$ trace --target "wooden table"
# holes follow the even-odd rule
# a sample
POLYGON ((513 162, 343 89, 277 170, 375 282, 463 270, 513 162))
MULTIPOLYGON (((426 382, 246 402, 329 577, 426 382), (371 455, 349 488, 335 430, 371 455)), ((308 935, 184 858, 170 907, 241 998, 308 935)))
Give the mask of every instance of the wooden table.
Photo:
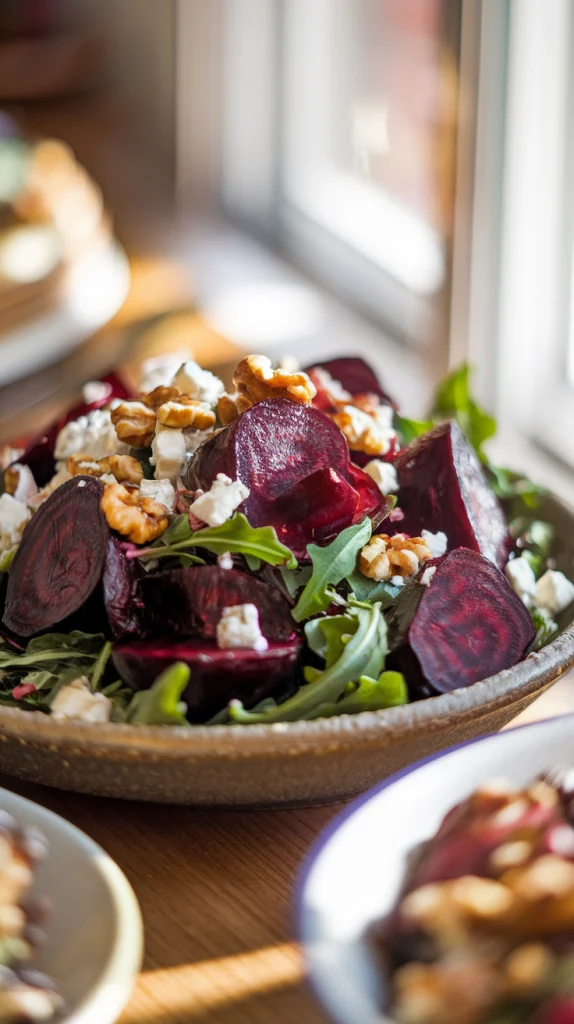
MULTIPOLYGON (((100 800, 17 783, 4 777, 2 784, 58 812, 88 833, 121 865, 140 900, 146 933, 146 956, 143 971, 120 1024, 185 1024, 197 1021, 224 1024, 324 1024, 326 1018, 316 1006, 302 978, 302 962, 294 941, 293 897, 299 867, 316 837, 341 807, 271 812, 211 811, 100 800)), ((530 707, 513 725, 574 710, 574 673, 569 674, 530 707)))

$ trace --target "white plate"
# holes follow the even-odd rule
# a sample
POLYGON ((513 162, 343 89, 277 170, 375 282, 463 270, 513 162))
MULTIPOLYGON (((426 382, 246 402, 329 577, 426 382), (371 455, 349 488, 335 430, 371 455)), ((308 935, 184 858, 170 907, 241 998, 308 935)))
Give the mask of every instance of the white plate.
POLYGON ((48 897, 53 905, 53 912, 46 925, 48 941, 33 965, 55 979, 65 1002, 65 1011, 57 1021, 68 1024, 114 1024, 126 1004, 141 964, 143 948, 143 932, 140 912, 133 890, 119 868, 102 849, 77 828, 45 808, 1 788, 0 808, 12 814, 21 825, 39 827, 49 842, 49 854, 37 870, 33 891, 48 897))
POLYGON ((321 1003, 338 1024, 393 1024, 384 1011, 386 982, 367 937, 368 929, 393 907, 403 880, 409 851, 435 833, 446 813, 489 778, 504 777, 522 786, 544 770, 560 763, 574 764, 574 715, 567 715, 470 742, 419 763, 394 776, 353 803, 327 830, 310 854, 300 882, 299 930, 311 983, 321 1003))

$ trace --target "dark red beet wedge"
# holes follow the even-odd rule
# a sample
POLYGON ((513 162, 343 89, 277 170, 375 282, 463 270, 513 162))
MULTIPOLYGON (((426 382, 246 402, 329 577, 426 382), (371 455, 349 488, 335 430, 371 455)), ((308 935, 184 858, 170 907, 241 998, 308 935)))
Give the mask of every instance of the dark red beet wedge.
POLYGON ((405 516, 394 532, 405 532, 412 536, 419 536, 423 528, 433 532, 443 531, 447 536, 449 549, 464 547, 480 552, 501 567, 506 563, 510 540, 503 511, 487 481, 480 463, 474 451, 455 422, 451 421, 440 425, 414 441, 395 461, 399 484, 398 503, 405 516))
POLYGON ((143 638, 147 635, 144 623, 144 604, 139 588, 140 580, 146 575, 136 559, 127 559, 124 549, 123 543, 117 535, 110 533, 108 540, 102 580, 103 596, 107 617, 112 635, 116 640, 131 637, 143 638))
POLYGON ((223 569, 214 564, 177 569, 149 576, 140 585, 150 634, 157 634, 177 638, 200 637, 206 639, 215 639, 216 629, 224 608, 245 603, 255 604, 259 612, 259 623, 264 636, 270 640, 286 640, 294 635, 295 629, 289 605, 278 589, 246 573, 232 569, 223 569))
POLYGON ((406 635, 406 644, 393 651, 389 658, 389 667, 405 669, 412 697, 432 696, 470 685, 517 663, 526 653, 534 638, 535 632, 530 614, 508 583, 503 573, 487 559, 476 552, 466 549, 456 549, 436 562, 436 571, 429 586, 425 587, 406 635))
POLYGON ((109 530, 100 508, 103 487, 94 477, 79 476, 60 486, 40 508, 26 528, 10 570, 4 618, 5 625, 19 636, 30 636, 64 620, 83 606, 98 584, 102 574, 109 530))
POLYGON ((299 637, 285 642, 270 642, 268 651, 262 652, 241 649, 219 650, 214 641, 190 640, 175 643, 169 640, 140 641, 114 645, 113 660, 122 679, 135 689, 147 689, 161 672, 177 661, 185 662, 191 669, 191 680, 182 698, 188 704, 188 718, 193 722, 206 721, 226 706, 231 699, 238 698, 248 707, 252 707, 264 698, 273 696, 281 701, 295 689, 303 643, 299 637))
MULTIPOLYGON (((317 386, 318 381, 313 378, 313 370, 317 368, 325 370, 336 380, 352 395, 374 393, 384 402, 392 405, 396 405, 383 388, 377 376, 370 366, 360 357, 349 356, 351 357, 341 357, 314 364, 305 369, 310 375, 317 386)), ((318 390, 319 407, 324 408, 324 401, 320 393, 320 384, 318 390)))
POLYGON ((388 506, 371 478, 350 463, 347 442, 339 429, 328 416, 314 408, 280 398, 258 403, 202 445, 188 470, 185 480, 186 487, 208 489, 219 472, 240 480, 249 487, 250 493, 242 508, 252 526, 273 525, 280 540, 293 550, 297 557, 305 557, 307 543, 326 543, 342 528, 369 516, 375 525, 387 514, 388 506))

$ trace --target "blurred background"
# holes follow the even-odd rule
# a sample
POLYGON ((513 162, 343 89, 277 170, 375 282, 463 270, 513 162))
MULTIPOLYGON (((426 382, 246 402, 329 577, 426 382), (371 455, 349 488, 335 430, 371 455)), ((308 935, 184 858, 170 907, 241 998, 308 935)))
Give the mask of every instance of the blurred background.
POLYGON ((177 0, 0 0, 0 442, 44 424, 90 380, 121 364, 129 375, 149 353, 189 345, 201 363, 225 371, 243 349, 310 359, 357 352, 373 362, 408 415, 423 414, 436 382, 450 366, 467 359, 475 366, 475 393, 500 420, 499 457, 573 498, 574 385, 572 167, 574 134, 571 72, 574 8, 567 0, 177 0))

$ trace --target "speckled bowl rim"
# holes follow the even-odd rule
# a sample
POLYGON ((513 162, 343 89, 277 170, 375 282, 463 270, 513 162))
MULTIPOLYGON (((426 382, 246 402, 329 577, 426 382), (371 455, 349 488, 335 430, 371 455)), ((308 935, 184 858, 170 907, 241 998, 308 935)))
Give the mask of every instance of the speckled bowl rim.
POLYGON ((124 724, 96 724, 52 719, 47 716, 11 708, 0 708, 0 733, 22 740, 63 749, 69 746, 80 746, 86 753, 91 749, 117 751, 140 758, 142 754, 169 759, 210 760, 225 756, 237 759, 268 756, 271 749, 279 754, 296 753, 307 747, 315 753, 368 744, 379 745, 384 737, 396 740, 411 733, 414 727, 441 732, 452 722, 482 717, 543 689, 574 665, 574 623, 542 650, 531 654, 519 664, 475 684, 440 696, 385 710, 306 721, 273 724, 196 726, 136 726, 124 724))

